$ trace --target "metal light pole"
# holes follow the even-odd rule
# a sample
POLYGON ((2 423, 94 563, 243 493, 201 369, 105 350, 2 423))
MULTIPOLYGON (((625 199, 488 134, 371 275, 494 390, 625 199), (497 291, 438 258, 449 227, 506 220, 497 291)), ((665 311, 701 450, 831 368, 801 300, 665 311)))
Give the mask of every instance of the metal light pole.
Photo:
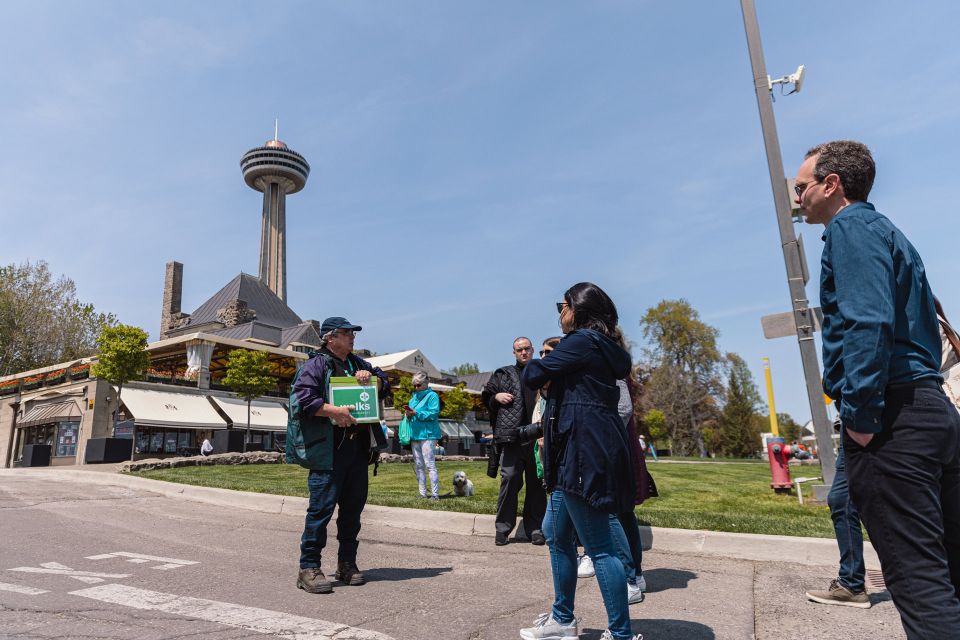
POLYGON ((814 340, 814 326, 813 311, 806 296, 803 260, 794 229, 787 183, 785 177, 772 103, 770 80, 765 66, 754 0, 740 0, 742 9, 768 165, 793 312, 810 408, 815 431, 822 476, 826 485, 832 484, 835 471, 831 423, 827 415, 823 397, 819 363, 814 340))

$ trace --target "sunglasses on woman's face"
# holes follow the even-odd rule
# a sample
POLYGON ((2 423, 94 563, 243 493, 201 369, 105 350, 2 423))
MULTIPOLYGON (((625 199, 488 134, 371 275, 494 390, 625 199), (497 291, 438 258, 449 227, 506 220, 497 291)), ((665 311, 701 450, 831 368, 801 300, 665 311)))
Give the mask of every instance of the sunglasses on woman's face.
POLYGON ((565 300, 561 302, 557 302, 556 305, 557 311, 558 313, 562 313, 565 306, 568 306, 568 304, 565 300))

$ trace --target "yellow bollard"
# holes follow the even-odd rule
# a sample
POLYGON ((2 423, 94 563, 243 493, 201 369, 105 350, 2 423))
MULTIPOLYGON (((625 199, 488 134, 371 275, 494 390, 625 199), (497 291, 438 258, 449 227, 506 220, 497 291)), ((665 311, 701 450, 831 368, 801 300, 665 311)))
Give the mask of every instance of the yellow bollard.
POLYGON ((778 421, 776 414, 769 358, 764 357, 763 360, 768 399, 770 418, 771 431, 775 437, 779 437, 778 421))

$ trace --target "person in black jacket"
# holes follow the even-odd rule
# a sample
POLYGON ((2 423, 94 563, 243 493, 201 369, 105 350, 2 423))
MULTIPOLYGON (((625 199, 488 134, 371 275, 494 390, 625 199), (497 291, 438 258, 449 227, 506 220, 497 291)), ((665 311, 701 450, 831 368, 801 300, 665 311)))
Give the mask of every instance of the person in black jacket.
POLYGON ((533 544, 540 545, 546 543, 541 528, 546 506, 546 495, 537 474, 533 440, 521 444, 518 439, 518 428, 530 424, 536 401, 536 391, 520 384, 521 373, 531 360, 533 353, 532 343, 527 337, 519 337, 513 341, 513 352, 517 363, 496 370, 484 387, 481 398, 490 411, 495 443, 500 455, 501 484, 497 503, 495 544, 499 546, 506 545, 510 534, 516 524, 519 491, 527 481, 522 518, 525 533, 533 544))
POLYGON ((625 572, 611 534, 610 515, 634 509, 635 485, 628 432, 618 413, 619 388, 616 381, 630 374, 631 356, 613 340, 618 322, 617 310, 609 296, 593 283, 580 283, 570 288, 557 306, 565 336, 550 354, 526 365, 522 377, 523 384, 533 390, 550 383, 547 406, 544 413, 544 482, 551 493, 543 527, 550 550, 555 596, 551 613, 539 616, 533 627, 520 630, 523 640, 576 637, 580 634, 574 611, 577 577, 577 553, 574 538, 575 531, 592 560, 608 617, 608 629, 603 638, 635 640, 630 624, 625 572))

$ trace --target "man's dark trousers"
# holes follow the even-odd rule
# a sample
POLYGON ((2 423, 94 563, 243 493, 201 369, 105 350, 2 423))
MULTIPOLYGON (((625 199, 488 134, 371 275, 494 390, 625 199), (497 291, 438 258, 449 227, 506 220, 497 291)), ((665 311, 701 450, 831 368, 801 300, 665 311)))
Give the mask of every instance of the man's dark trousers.
POLYGON ((865 568, 860 515, 850 496, 844 458, 844 451, 842 443, 836 459, 836 469, 835 476, 828 495, 828 503, 835 530, 840 555, 839 578, 840 584, 854 592, 865 591, 865 568))
POLYGON ((942 640, 960 638, 960 469, 960 416, 935 381, 920 382, 911 385, 891 385, 887 389, 882 420, 883 430, 862 448, 845 433, 844 442, 851 496, 857 507, 880 559, 886 584, 900 613, 903 626, 910 640, 942 640))
POLYGON ((327 526, 333 514, 335 506, 339 506, 337 524, 338 562, 356 562, 361 515, 367 498, 368 488, 368 474, 369 438, 362 433, 352 438, 345 438, 342 433, 335 432, 333 469, 329 471, 310 470, 308 477, 309 501, 301 543, 300 568, 320 567, 321 555, 327 541, 327 526))
POLYGON ((541 482, 536 473, 536 464, 534 456, 534 443, 525 444, 502 444, 501 465, 501 480, 496 513, 496 532, 508 537, 516 524, 519 491, 526 482, 526 488, 522 520, 525 534, 529 536, 541 530, 546 508, 546 495, 541 482))

